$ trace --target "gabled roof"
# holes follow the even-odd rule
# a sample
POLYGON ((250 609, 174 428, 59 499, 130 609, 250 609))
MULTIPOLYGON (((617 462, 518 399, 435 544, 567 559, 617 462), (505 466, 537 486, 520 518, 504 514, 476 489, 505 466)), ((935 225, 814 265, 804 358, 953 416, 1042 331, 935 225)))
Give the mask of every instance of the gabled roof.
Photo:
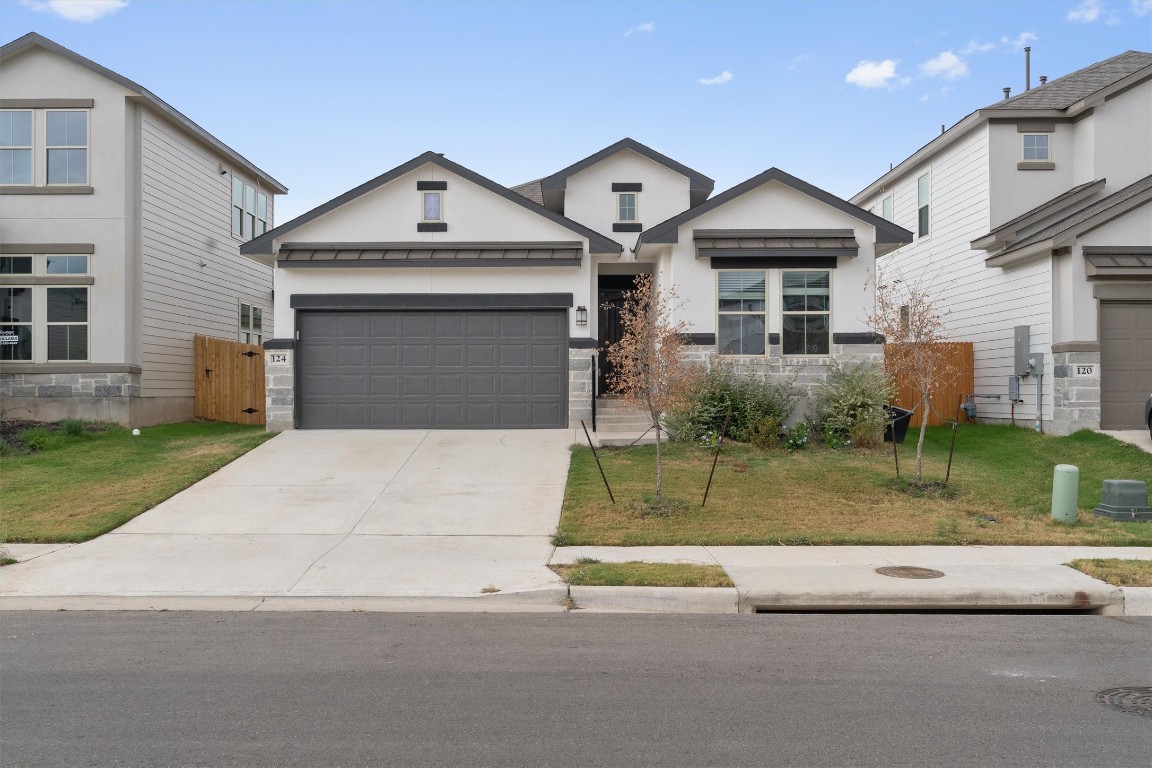
POLYGON ((1105 186, 1107 179, 1098 179, 1074 187, 1015 218, 993 229, 987 234, 970 243, 972 248, 991 250, 1011 240, 1015 233, 1029 225, 1048 217, 1094 194, 1105 186))
POLYGON ((29 33, 0 47, 0 62, 34 47, 38 47, 64 58, 131 91, 194 137, 205 144, 237 166, 258 179, 275 193, 283 194, 288 191, 285 186, 263 171, 170 105, 137 83, 122 76, 36 33, 29 33))
MULTIPOLYGON (((688 178, 690 182, 690 200, 692 205, 697 205, 705 200, 713 191, 715 184, 714 180, 630 138, 625 138, 553 174, 539 180, 543 203, 546 192, 553 190, 564 190, 569 177, 622 151, 630 150, 688 178)), ((534 182, 519 186, 527 187, 534 182)))
POLYGON ((849 199, 864 202, 931 157, 963 138, 969 131, 990 119, 1023 116, 1029 118, 1070 118, 1092 107, 1091 101, 1102 99, 1152 78, 1152 52, 1128 51, 1117 56, 1093 64, 1015 96, 974 111, 937 136, 849 199))
POLYGON ((241 245, 240 249, 242 254, 272 254, 274 240, 428 163, 434 164, 498 195, 530 211, 565 227, 588 240, 590 254, 618 254, 623 250, 623 246, 585 226, 533 203, 523 196, 437 153, 428 151, 341 195, 241 245))
POLYGON ((893 244, 901 245, 911 242, 913 237, 911 232, 893 223, 776 168, 772 168, 723 192, 701 204, 650 228, 641 234, 637 242, 637 249, 645 243, 678 243, 678 230, 685 223, 771 181, 776 181, 854 217, 876 228, 876 245, 893 244))
POLYGON ((511 187, 511 190, 518 193, 539 205, 544 205, 543 191, 541 187, 541 179, 538 179, 511 187))
POLYGON ((986 267, 1006 266, 1046 250, 1059 247, 1075 238, 1112 220, 1137 207, 1152 202, 1152 174, 1056 222, 1021 240, 986 260, 986 267))

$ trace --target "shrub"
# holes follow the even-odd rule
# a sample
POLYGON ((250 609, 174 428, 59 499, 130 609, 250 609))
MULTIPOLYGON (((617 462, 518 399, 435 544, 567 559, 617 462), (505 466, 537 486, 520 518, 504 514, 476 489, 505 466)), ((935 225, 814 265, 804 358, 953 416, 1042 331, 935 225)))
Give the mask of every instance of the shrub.
POLYGON ((666 428, 673 439, 684 441, 696 441, 702 436, 723 431, 725 437, 742 442, 750 442, 754 428, 761 437, 771 428, 770 421, 775 421, 778 429, 794 411, 798 396, 791 382, 774 382, 755 375, 740 374, 717 365, 702 378, 694 391, 689 394, 687 407, 669 413, 665 420, 666 428))
POLYGON ((35 451, 44 450, 47 446, 51 436, 49 432, 41 429, 29 429, 20 433, 19 438, 29 449, 35 451))
POLYGON ((84 437, 87 431, 85 421, 78 419, 68 419, 60 422, 60 426, 63 433, 69 437, 84 437))
POLYGON ((886 421, 885 406, 895 392, 881 368, 862 364, 853 366, 833 366, 826 381, 815 388, 813 422, 830 447, 841 447, 849 441, 857 445, 872 446, 879 442, 886 421))
POLYGON ((800 421, 789 428, 785 436, 784 443, 786 449, 790 451, 804 449, 807 445, 809 441, 812 427, 809 421, 800 421))
POLYGON ((755 447, 762 450, 779 446, 782 427, 781 423, 775 416, 767 416, 752 424, 748 430, 748 441, 755 447))

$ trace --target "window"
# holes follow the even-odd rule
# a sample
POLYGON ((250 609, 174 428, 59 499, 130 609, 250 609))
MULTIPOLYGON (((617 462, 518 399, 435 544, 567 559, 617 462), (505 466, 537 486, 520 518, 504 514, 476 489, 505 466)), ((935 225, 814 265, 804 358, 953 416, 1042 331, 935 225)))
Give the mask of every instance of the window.
POLYGON ((263 234, 269 229, 269 197, 241 179, 232 176, 232 204, 231 209, 232 235, 246 241, 263 234))
POLYGON ((58 184, 82 185, 88 182, 88 113, 84 111, 61 111, 51 110, 46 112, 47 184, 58 184))
POLYGON ((437 222, 442 221, 442 192, 436 191, 430 192, 426 191, 422 193, 422 220, 426 222, 437 222))
POLYGON ((1022 134, 1022 145, 1023 153, 1022 158, 1024 162, 1032 161, 1047 162, 1051 160, 1050 147, 1050 134, 1042 133, 1044 134, 1022 134))
POLYGON ((890 195, 882 200, 882 211, 881 216, 886 220, 893 221, 893 198, 890 195))
POLYGON ((930 179, 929 174, 924 174, 918 178, 917 184, 918 190, 918 236, 922 237, 929 234, 929 211, 930 189, 930 179))
POLYGON ((633 222, 637 221, 637 194, 632 192, 618 194, 617 218, 618 222, 633 222))
POLYGON ((89 359, 89 287, 85 285, 37 285, 38 278, 51 275, 59 279, 63 275, 88 275, 90 256, 86 255, 64 255, 32 254, 0 257, 0 275, 6 276, 6 285, 0 288, 0 360, 15 361, 85 361, 89 359), (19 276, 28 276, 29 285, 11 285, 19 282, 19 276))
POLYGON ((240 303, 239 316, 239 340, 245 344, 262 344, 262 308, 244 303, 240 303))
POLYGON ((32 133, 32 111, 0 111, 0 184, 15 185, 31 185, 33 181, 32 174, 32 158, 33 154, 32 133))
POLYGON ((783 355, 830 355, 830 271, 799 272, 785 271, 782 275, 782 304, 783 308, 782 351, 783 355))
POLYGON ((766 273, 762 271, 745 272, 719 271, 718 276, 718 353, 725 355, 765 355, 766 319, 766 273))

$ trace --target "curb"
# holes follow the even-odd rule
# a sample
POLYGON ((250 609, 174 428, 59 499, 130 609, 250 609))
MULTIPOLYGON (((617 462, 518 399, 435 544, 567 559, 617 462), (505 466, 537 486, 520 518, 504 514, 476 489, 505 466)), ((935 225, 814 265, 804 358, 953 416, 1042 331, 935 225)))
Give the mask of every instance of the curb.
POLYGON ((1152 616, 1152 587, 1120 587, 1123 594, 1123 616, 1152 616))
POLYGON ((739 596, 736 588, 692 587, 602 587, 570 586, 569 591, 574 609, 591 613, 711 613, 737 613, 739 596))

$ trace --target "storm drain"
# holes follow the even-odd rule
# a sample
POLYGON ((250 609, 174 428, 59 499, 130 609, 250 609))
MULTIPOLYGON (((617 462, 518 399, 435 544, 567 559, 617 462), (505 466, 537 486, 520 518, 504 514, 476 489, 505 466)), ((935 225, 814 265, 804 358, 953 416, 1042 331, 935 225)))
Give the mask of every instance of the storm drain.
POLYGON ((1152 687, 1120 687, 1104 690, 1095 695, 1096 701, 1110 708, 1121 712, 1140 715, 1147 717, 1152 717, 1152 687))
POLYGON ((876 568, 875 572, 881 575, 898 578, 913 579, 931 579, 943 577, 945 574, 938 570, 920 567, 906 566, 889 566, 885 567, 876 568))

